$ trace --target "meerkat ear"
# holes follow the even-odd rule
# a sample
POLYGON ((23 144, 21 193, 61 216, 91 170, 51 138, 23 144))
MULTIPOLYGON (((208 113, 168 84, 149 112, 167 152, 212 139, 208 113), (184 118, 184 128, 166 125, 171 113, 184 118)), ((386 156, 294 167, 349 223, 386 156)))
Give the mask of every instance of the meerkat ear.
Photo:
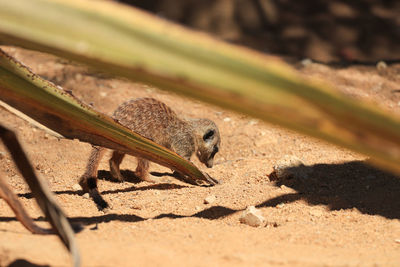
POLYGON ((213 136, 215 132, 214 130, 208 130, 204 136, 203 135, 203 140, 205 141, 210 139, 212 136, 213 138, 213 136))

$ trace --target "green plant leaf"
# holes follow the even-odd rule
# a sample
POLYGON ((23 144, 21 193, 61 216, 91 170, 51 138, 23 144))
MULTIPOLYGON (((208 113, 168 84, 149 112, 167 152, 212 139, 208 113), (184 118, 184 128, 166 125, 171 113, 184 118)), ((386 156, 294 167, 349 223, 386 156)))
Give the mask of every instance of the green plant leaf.
POLYGON ((301 78, 289 67, 275 59, 247 49, 223 43, 204 34, 193 32, 133 8, 109 1, 57 0, 22 0, 16 1, 0 0, 0 41, 52 53, 88 64, 105 71, 137 81, 140 81, 240 112, 310 135, 370 156, 375 162, 393 170, 400 171, 400 119, 366 104, 353 101, 331 89, 328 85, 307 81, 301 78))
POLYGON ((66 137, 72 139, 76 138, 82 141, 101 146, 117 150, 129 154, 142 157, 185 174, 191 179, 204 181, 213 184, 218 182, 199 170, 192 164, 173 152, 135 133, 111 119, 111 118, 94 110, 78 100, 72 95, 66 92, 61 88, 31 72, 29 69, 0 49, 0 99, 28 115, 39 122, 66 137))

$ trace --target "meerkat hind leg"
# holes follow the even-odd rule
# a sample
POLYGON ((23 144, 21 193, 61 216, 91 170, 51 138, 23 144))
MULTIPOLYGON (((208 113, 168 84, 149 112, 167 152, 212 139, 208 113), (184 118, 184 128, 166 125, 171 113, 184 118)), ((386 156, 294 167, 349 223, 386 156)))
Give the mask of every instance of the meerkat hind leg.
POLYGON ((137 167, 135 171, 135 176, 136 176, 142 180, 145 181, 153 183, 160 181, 154 178, 155 177, 150 177, 149 170, 149 161, 145 159, 139 158, 137 158, 138 163, 137 167))
POLYGON ((90 188, 91 190, 93 186, 97 188, 97 172, 100 161, 104 154, 105 150, 104 148, 100 147, 95 147, 95 145, 92 149, 86 168, 85 172, 81 177, 79 181, 79 183, 81 186, 84 192, 89 192, 90 188), (89 179, 95 180, 93 181, 91 183, 91 187, 89 186, 89 179))
POLYGON ((112 156, 109 161, 111 176, 115 179, 121 182, 125 181, 124 180, 124 178, 121 173, 119 167, 125 155, 126 154, 117 151, 113 151, 112 156))

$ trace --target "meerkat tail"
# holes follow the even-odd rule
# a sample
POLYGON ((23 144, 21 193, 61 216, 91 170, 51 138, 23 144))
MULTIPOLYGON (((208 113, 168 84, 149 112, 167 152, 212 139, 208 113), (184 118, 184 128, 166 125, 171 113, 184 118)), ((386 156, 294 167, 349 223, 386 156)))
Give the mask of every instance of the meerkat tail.
POLYGON ((93 146, 93 148, 88 161, 85 172, 82 176, 79 183, 84 191, 89 193, 93 200, 96 204, 100 210, 102 210, 109 207, 108 203, 105 201, 98 190, 97 183, 97 172, 100 161, 104 154, 105 148, 101 147, 93 146))

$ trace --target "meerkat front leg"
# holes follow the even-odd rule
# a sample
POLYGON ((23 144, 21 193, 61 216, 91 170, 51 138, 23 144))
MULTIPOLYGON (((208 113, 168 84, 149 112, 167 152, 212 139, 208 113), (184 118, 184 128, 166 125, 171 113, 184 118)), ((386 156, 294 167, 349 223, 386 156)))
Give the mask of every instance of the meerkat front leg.
MULTIPOLYGON (((181 140, 172 143, 172 150, 174 151, 183 158, 188 161, 191 161, 191 157, 195 149, 195 146, 193 141, 194 140, 189 137, 191 136, 187 136, 181 140)), ((183 174, 175 170, 173 170, 173 176, 180 180, 182 180, 190 184, 196 185, 196 183, 191 179, 190 179, 183 174)))
POLYGON ((111 175, 112 177, 120 182, 124 182, 124 178, 120 172, 120 168, 119 167, 125 155, 126 154, 117 151, 113 151, 112 156, 109 161, 111 175))
POLYGON ((100 147, 96 147, 94 146, 91 152, 86 168, 85 172, 81 177, 79 183, 84 191, 89 193, 90 189, 97 188, 97 172, 100 161, 104 154, 105 150, 104 148, 100 147))

